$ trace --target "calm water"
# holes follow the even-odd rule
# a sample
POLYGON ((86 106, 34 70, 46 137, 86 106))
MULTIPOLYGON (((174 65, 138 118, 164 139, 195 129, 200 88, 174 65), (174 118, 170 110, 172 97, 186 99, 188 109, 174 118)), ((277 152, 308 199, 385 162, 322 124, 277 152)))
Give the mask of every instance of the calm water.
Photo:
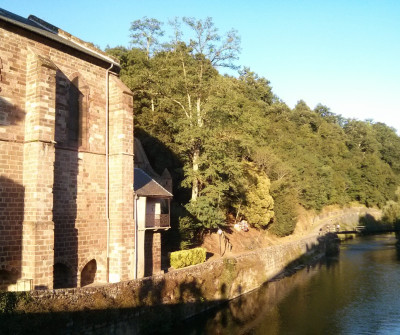
POLYGON ((339 257, 328 259, 312 267, 300 271, 290 277, 271 283, 260 289, 230 303, 224 307, 187 322, 182 326, 181 333, 190 334, 355 334, 400 334, 400 253, 395 244, 396 240, 395 235, 381 235, 377 236, 360 238, 342 244, 339 257))

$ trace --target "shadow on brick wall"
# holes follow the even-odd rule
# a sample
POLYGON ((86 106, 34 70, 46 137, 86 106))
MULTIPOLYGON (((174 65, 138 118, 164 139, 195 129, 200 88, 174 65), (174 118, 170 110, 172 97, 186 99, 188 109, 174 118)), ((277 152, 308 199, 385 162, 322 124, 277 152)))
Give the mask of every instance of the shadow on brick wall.
POLYGON ((78 233, 76 228, 77 210, 78 176, 79 167, 77 134, 80 130, 79 117, 79 101, 80 95, 79 91, 75 86, 62 72, 58 71, 56 78, 56 103, 55 136, 56 141, 54 171, 53 200, 54 242, 54 265, 53 282, 54 288, 64 288, 77 287, 78 269, 78 233))
POLYGON ((145 260, 144 275, 145 277, 150 276, 153 274, 153 249, 152 251, 153 245, 153 232, 151 231, 145 231, 145 241, 144 248, 145 260))
POLYGON ((76 201, 77 195, 77 177, 78 167, 77 152, 71 151, 67 151, 60 149, 56 149, 55 153, 54 176, 53 199, 54 242, 54 288, 77 287, 78 250, 77 231, 75 227, 77 212, 77 205, 76 201))
POLYGON ((3 97, 0 97, 0 126, 6 126, 15 125, 22 121, 24 119, 25 115, 25 111, 24 111, 11 103, 3 97))
MULTIPOLYGON (((22 246, 22 226, 24 215, 24 199, 25 191, 23 185, 9 178, 14 173, 19 170, 13 165, 12 160, 16 160, 18 157, 12 157, 12 152, 6 153, 2 152, 5 156, 0 155, 4 162, 0 168, 0 204, 0 290, 5 289, 10 285, 14 284, 21 278, 22 246)), ((14 126, 23 121, 25 115, 25 111, 17 107, 4 97, 0 97, 0 127, 14 126)), ((17 132, 13 133, 13 128, 6 129, 6 134, 7 138, 18 139, 17 132)))
POLYGON ((0 289, 6 289, 9 284, 14 284, 21 278, 22 246, 22 226, 24 215, 24 187, 10 179, 0 176, 0 289))

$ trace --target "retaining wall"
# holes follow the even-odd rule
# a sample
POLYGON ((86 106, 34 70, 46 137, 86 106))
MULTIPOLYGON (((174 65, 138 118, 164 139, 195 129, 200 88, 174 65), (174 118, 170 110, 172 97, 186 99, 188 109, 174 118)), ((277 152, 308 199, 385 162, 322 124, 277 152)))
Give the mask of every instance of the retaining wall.
POLYGON ((256 289, 288 268, 293 267, 306 258, 320 256, 325 252, 328 238, 315 236, 302 240, 257 250, 234 257, 223 258, 156 276, 97 287, 35 291, 29 292, 18 298, 19 302, 11 308, 7 320, 0 322, 3 326, 13 330, 23 325, 24 318, 29 318, 29 328, 40 329, 45 322, 48 331, 64 329, 65 333, 83 332, 92 333, 101 328, 110 332, 110 327, 121 327, 121 324, 130 323, 129 333, 139 333, 154 332, 155 327, 161 327, 190 317, 214 306, 256 289), (29 314, 19 314, 21 310, 29 311, 29 314))
MULTIPOLYGON (((319 257, 336 245, 332 233, 324 236, 315 236, 292 242, 260 249, 232 257, 225 257, 201 264, 146 278, 107 285, 68 289, 34 291, 25 293, 8 293, 0 294, 0 330, 4 330, 17 334, 17 329, 22 329, 22 333, 28 330, 37 329, 43 334, 43 324, 50 333, 54 331, 61 333, 98 333, 100 328, 107 333, 117 333, 122 329, 129 329, 129 333, 152 333, 187 318, 258 288, 266 282, 278 276, 287 269, 296 267, 300 263, 308 262, 312 257, 319 257), (9 314, 2 314, 2 309, 9 314)), ((361 217, 370 216, 379 219, 381 211, 360 207, 355 207, 321 214, 313 218, 313 225, 329 224, 358 225, 361 217)))
POLYGON ((343 228, 343 226, 349 229, 354 228, 360 224, 360 219, 364 217, 370 217, 376 220, 380 220, 382 216, 381 210, 373 208, 368 208, 360 206, 361 207, 353 207, 341 209, 324 213, 317 215, 312 218, 312 224, 316 226, 321 224, 332 225, 340 224, 343 228))

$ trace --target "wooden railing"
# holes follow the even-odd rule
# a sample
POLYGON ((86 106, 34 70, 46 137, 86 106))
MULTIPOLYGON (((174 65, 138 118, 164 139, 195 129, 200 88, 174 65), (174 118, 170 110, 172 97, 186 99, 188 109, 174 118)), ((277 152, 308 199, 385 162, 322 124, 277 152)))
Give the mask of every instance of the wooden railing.
POLYGON ((19 292, 24 291, 31 291, 33 288, 33 279, 19 279, 15 282, 4 281, 0 281, 0 292, 4 290, 5 291, 15 291, 19 292))
POLYGON ((146 220, 145 227, 148 228, 152 229, 165 228, 170 228, 170 219, 169 214, 150 214, 146 215, 146 220))

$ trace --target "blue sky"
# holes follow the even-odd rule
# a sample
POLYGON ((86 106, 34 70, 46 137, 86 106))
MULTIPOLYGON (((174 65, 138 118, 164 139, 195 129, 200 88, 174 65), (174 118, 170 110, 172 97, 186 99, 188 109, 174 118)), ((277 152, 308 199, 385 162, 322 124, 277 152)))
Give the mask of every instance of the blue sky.
POLYGON ((400 0, 245 0, 185 0, 117 0, 113 1, 93 0, 34 0, 0 0, 0 7, 25 17, 33 14, 86 41, 92 42, 101 47, 121 45, 129 46, 129 30, 131 22, 144 16, 152 17, 165 22, 174 17, 190 16, 201 19, 211 16, 222 34, 234 27, 240 33, 242 50, 238 65, 250 67, 252 71, 270 80, 274 92, 292 108, 301 98, 313 109, 319 102, 329 107, 333 113, 362 120, 367 119, 386 123, 400 131, 400 0))

